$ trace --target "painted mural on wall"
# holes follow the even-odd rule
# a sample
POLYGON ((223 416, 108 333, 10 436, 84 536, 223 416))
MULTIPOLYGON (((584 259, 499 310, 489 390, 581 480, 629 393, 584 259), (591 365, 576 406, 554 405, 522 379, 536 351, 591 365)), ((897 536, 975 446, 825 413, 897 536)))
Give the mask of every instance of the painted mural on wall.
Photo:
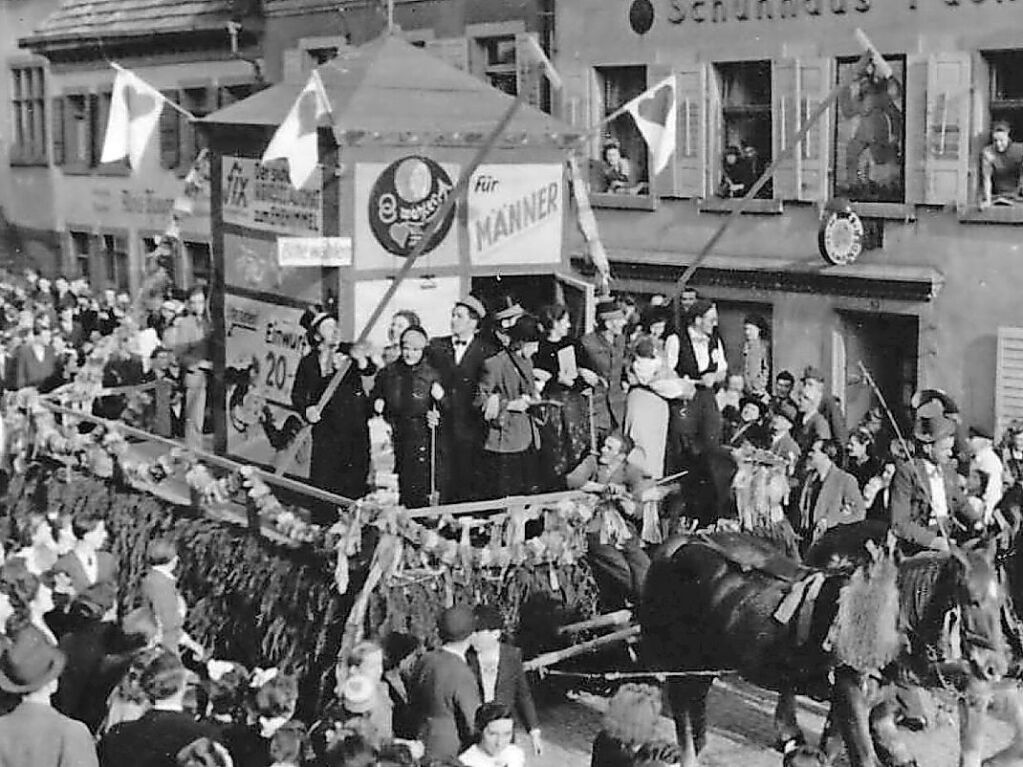
POLYGON ((873 63, 861 68, 857 62, 838 62, 839 82, 848 80, 851 70, 856 69, 851 86, 840 96, 836 118, 834 172, 836 196, 860 202, 904 202, 905 188, 905 92, 901 84, 905 81, 905 61, 900 58, 892 58, 888 60, 893 75, 886 79, 876 72, 873 63))

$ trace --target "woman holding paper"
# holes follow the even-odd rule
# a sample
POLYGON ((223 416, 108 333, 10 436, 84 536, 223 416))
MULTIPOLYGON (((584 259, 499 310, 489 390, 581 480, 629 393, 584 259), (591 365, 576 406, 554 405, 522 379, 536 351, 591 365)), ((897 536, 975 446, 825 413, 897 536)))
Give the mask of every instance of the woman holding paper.
POLYGON ((546 418, 541 427, 541 483, 544 490, 555 491, 563 488, 565 474, 580 463, 590 453, 590 413, 585 390, 597 383, 598 377, 589 367, 588 355, 579 340, 570 336, 571 320, 567 307, 562 304, 553 304, 542 309, 539 319, 545 335, 533 360, 538 380, 542 382, 542 394, 544 399, 556 404, 546 406, 546 418))

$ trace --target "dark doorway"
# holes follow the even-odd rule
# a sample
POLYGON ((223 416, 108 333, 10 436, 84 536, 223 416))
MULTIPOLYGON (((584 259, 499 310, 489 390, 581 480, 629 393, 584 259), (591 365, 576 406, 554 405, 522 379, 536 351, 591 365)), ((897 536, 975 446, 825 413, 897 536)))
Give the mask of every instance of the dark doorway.
POLYGON ((844 357, 845 381, 844 401, 848 425, 859 424, 870 407, 880 404, 862 371, 860 362, 870 374, 899 423, 900 428, 906 429, 911 399, 917 385, 919 319, 914 316, 842 312, 836 353, 844 357))

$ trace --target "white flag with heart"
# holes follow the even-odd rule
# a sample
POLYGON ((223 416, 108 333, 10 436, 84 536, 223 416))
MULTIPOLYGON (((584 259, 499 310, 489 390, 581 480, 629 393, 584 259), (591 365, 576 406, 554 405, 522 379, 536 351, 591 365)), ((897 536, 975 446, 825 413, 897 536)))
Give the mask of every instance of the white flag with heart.
POLYGON ((656 176, 664 169, 675 150, 677 127, 676 89, 674 76, 669 76, 622 107, 631 114, 648 147, 650 154, 650 177, 656 176))
POLYGON ((165 99, 160 92, 133 73, 120 67, 116 67, 117 72, 112 92, 109 113, 100 161, 104 163, 115 162, 127 157, 132 168, 138 168, 142 157, 157 126, 165 99))
POLYGON ((297 189, 302 189, 310 179, 318 163, 318 126, 323 116, 332 112, 318 70, 313 70, 309 79, 285 118, 274 134, 262 157, 263 163, 276 159, 287 158, 289 166, 289 175, 292 185, 297 189))

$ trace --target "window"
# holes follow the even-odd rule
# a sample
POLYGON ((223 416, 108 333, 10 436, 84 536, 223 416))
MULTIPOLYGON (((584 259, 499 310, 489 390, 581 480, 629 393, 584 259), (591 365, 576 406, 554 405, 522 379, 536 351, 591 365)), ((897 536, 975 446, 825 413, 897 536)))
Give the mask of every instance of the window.
POLYGON ((65 162, 67 166, 72 166, 80 170, 87 169, 92 166, 92 148, 93 144, 91 112, 91 101, 88 93, 67 95, 65 99, 65 123, 64 140, 65 162))
POLYGON ((122 236, 104 234, 102 238, 105 272, 104 276, 108 285, 119 290, 130 290, 130 264, 126 238, 122 236))
MULTIPOLYGON (((596 193, 635 194, 648 192, 647 155, 646 144, 631 115, 626 113, 618 116, 605 126, 605 136, 600 148, 600 156, 594 160, 591 168, 595 170, 592 188, 596 193)), ((605 118, 647 89, 647 71, 645 66, 623 66, 619 67, 597 67, 596 72, 602 101, 601 112, 605 118)))
MULTIPOLYGON (((723 198, 742 198, 772 160, 772 112, 771 64, 768 60, 716 64, 713 72, 719 81, 722 109, 721 120, 720 175, 716 194, 723 198)), ((757 193, 759 198, 772 198, 772 185, 770 181, 757 193)))
POLYGON ((45 91, 44 70, 41 65, 11 66, 11 78, 13 143, 11 147, 11 164, 47 164, 46 140, 45 91))
POLYGON ((247 98, 257 91, 257 86, 252 83, 240 83, 229 85, 221 85, 218 89, 218 107, 223 108, 230 105, 247 98))
MULTIPOLYGON (((892 69, 893 77, 886 79, 876 73, 873 64, 869 64, 857 73, 850 88, 844 91, 839 100, 835 123, 834 176, 834 195, 858 202, 901 203, 905 201, 905 136, 904 132, 905 92, 900 84, 905 82, 905 58, 885 56, 892 69)), ((856 60, 840 60, 837 67, 839 82, 843 82, 857 65, 856 60)))
POLYGON ((328 46, 328 47, 304 49, 308 59, 309 67, 317 67, 330 61, 337 57, 339 53, 339 47, 335 46, 328 46))
POLYGON ((516 43, 514 35, 495 37, 477 38, 475 43, 479 46, 484 64, 484 78, 492 86, 512 96, 517 95, 516 50, 516 43))
MULTIPOLYGON (((200 133, 197 125, 183 115, 180 115, 180 155, 177 167, 179 175, 185 175, 200 152, 206 145, 206 138, 200 133)), ((180 106, 198 118, 203 117, 212 111, 212 90, 204 86, 184 88, 180 90, 180 106)))
POLYGON ((990 110, 991 122, 1002 121, 1008 122, 1011 128, 1011 136, 1018 141, 1023 135, 1023 50, 992 52, 987 57, 991 73, 990 92, 990 110))
POLYGON ((198 283, 210 284, 212 268, 210 245, 204 242, 197 242, 185 241, 183 245, 186 259, 186 268, 190 273, 189 287, 198 283))
POLYGON ((158 265, 164 269, 172 285, 177 285, 177 248, 172 239, 170 249, 165 248, 163 253, 159 256, 155 255, 159 245, 155 236, 145 236, 141 238, 142 250, 146 273, 158 265))
POLYGON ((88 232, 73 231, 69 233, 71 256, 76 272, 77 276, 91 281, 91 249, 92 237, 88 232))

